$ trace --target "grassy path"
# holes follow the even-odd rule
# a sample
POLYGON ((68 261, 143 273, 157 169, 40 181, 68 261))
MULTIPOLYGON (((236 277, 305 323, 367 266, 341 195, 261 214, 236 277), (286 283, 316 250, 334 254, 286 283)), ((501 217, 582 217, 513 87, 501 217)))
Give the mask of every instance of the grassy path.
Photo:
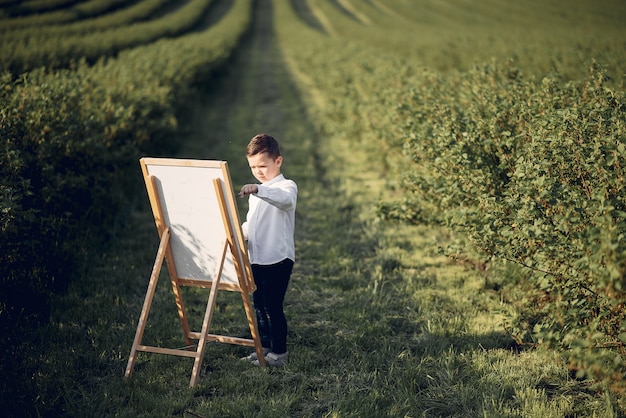
MULTIPOLYGON (((336 170, 320 152, 334 147, 318 134, 288 73, 272 31, 272 0, 257 0, 252 31, 229 66, 218 74, 199 102, 191 105, 184 122, 187 134, 176 157, 228 160, 235 187, 252 180, 243 152, 249 138, 262 131, 280 139, 285 159, 283 172, 298 183, 297 260, 285 304, 290 327, 288 342, 291 364, 285 369, 259 369, 238 360, 247 352, 246 348, 216 343, 208 346, 198 387, 187 388, 192 365, 187 359, 141 354, 132 380, 122 380, 158 242, 147 199, 140 195, 114 248, 94 258, 90 272, 55 302, 51 323, 25 340, 21 349, 35 353, 23 374, 31 378, 16 382, 16 393, 29 393, 14 401, 16 415, 73 416, 181 417, 372 416, 563 416, 578 401, 590 402, 575 392, 558 360, 514 351, 498 324, 499 295, 486 287, 483 277, 452 265, 431 250, 440 233, 429 228, 383 226, 367 214, 368 195, 344 192, 339 174, 361 172, 358 163, 336 170)), ((158 286, 144 342, 173 347, 182 345, 182 335, 165 271, 158 286)), ((239 295, 222 291, 214 319, 214 331, 234 335, 247 332, 239 295)), ((185 296, 192 327, 198 323, 208 293, 187 288, 185 296)), ((332 161, 350 160, 341 145, 332 161)), ((143 181, 137 164, 137 182, 143 181)))
MULTIPOLYGON (((319 138, 291 81, 272 32, 272 1, 259 1, 256 6, 254 23, 250 36, 228 67, 204 94, 205 99, 192 111, 188 127, 189 133, 178 155, 182 158, 224 159, 228 161, 234 184, 238 185, 252 180, 243 152, 249 138, 260 132, 270 133, 280 140, 285 158, 283 172, 298 183, 300 189, 297 218, 297 261, 285 306, 290 320, 291 367, 284 371, 251 369, 237 360, 247 349, 223 345, 209 346, 205 360, 205 371, 196 394, 220 395, 178 400, 179 407, 187 413, 208 416, 282 415, 288 410, 292 416, 319 416, 332 409, 343 392, 344 379, 359 379, 346 402, 354 402, 368 382, 350 363, 354 360, 364 364, 369 345, 359 347, 354 338, 367 339, 367 330, 349 330, 356 317, 366 327, 371 327, 366 309, 370 300, 361 301, 354 292, 369 276, 366 263, 374 254, 376 239, 354 215, 354 206, 333 185, 333 180, 325 177, 317 145, 319 138), (231 393, 223 392, 222 387, 236 385, 231 393), (356 300, 346 301, 352 294, 356 300), (346 343, 353 353, 346 352, 346 343)), ((218 301, 222 315, 216 314, 213 326, 244 333, 244 325, 228 307, 238 305, 238 295, 222 294, 218 301)), ((167 379, 177 379, 182 387, 186 382, 189 365, 155 357, 156 369, 147 364, 144 373, 154 377, 163 371, 161 364, 173 365, 178 377, 171 373, 167 379)), ((130 384, 155 404, 159 401, 145 392, 146 376, 138 372, 130 384)), ((165 285, 160 296, 164 304, 168 304, 169 290, 165 285)), ((169 318, 171 332, 176 332, 176 320, 169 318)), ((188 301, 203 297, 190 292, 188 301)), ((240 211, 245 212, 245 201, 241 201, 240 211)), ((143 218, 142 223, 152 224, 152 220, 143 218)))

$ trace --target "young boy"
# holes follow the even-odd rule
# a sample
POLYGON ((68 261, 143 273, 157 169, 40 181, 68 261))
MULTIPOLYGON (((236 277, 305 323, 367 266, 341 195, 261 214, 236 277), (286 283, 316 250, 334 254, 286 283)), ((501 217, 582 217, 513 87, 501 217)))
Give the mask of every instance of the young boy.
MULTIPOLYGON (((294 231, 297 196, 297 186, 295 182, 284 177, 281 173, 282 158, 278 142, 271 135, 259 134, 251 139, 246 149, 246 157, 253 175, 261 184, 247 184, 242 187, 239 196, 249 196, 249 208, 246 219, 242 226, 244 236, 248 241, 248 251, 256 287, 253 298, 259 332, 267 365, 279 367, 286 365, 288 361, 286 344, 287 332, 287 323, 284 312, 283 303, 295 259, 294 231)), ((256 352, 244 358, 259 366, 256 352)))

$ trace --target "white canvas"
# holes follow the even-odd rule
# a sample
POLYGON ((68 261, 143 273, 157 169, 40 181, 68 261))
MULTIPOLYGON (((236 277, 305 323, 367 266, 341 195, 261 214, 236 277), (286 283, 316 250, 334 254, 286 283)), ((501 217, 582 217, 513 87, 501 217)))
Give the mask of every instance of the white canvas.
MULTIPOLYGON (((213 180, 219 178, 224 189, 226 188, 224 163, 217 161, 206 161, 192 160, 193 165, 173 165, 173 159, 144 159, 149 176, 154 177, 165 225, 169 226, 171 235, 170 244, 173 254, 178 277, 182 279, 204 280, 212 281, 218 267, 226 237, 226 233, 213 180)), ((231 252, 227 251, 220 283, 239 284, 231 252)), ((228 198, 225 198, 229 212, 233 215, 237 208, 232 208, 228 198)), ((240 226, 230 223, 235 231, 240 226)), ((223 190, 226 196, 233 191, 223 190)), ((229 216, 232 222, 239 217, 229 216)), ((190 160, 181 160, 181 164, 190 160)))

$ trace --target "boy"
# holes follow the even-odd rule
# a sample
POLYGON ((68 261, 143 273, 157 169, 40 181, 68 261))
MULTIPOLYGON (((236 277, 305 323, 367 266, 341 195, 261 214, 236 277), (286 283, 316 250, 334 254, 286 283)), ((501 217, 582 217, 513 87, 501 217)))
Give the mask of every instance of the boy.
MULTIPOLYGON (((281 173, 282 158, 278 142, 271 135, 259 134, 251 139, 246 149, 246 157, 253 175, 261 184, 247 184, 242 187, 239 196, 249 196, 249 208, 246 219, 242 226, 244 238, 248 240, 248 251, 256 287, 253 298, 259 332, 267 365, 278 367, 287 365, 288 357, 286 345, 287 327, 283 304, 295 259, 294 231, 297 194, 297 186, 295 182, 284 177, 281 173)), ((254 365, 259 365, 256 353, 243 358, 252 361, 254 365)))

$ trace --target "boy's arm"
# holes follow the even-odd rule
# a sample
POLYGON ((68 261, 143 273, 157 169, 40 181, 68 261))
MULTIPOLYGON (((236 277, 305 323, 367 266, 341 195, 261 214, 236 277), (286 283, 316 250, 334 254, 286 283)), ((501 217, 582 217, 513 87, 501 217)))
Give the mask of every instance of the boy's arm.
POLYGON ((288 181, 278 187, 270 187, 262 185, 257 185, 257 191, 255 196, 282 210, 288 210, 296 208, 297 194, 298 190, 294 181, 288 181))
POLYGON ((239 193, 240 198, 253 193, 257 197, 278 208, 284 210, 295 208, 297 199, 297 185, 292 180, 279 187, 269 187, 258 184, 247 184, 243 186, 239 193))

